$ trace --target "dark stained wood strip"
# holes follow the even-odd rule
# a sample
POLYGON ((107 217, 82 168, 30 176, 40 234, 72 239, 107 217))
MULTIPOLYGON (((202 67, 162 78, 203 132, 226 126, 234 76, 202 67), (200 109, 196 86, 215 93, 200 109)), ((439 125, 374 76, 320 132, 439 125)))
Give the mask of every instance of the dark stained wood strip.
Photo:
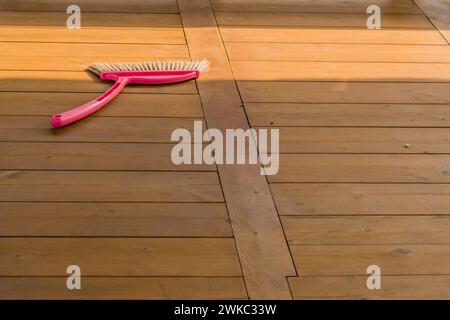
POLYGON ((43 236, 48 237, 231 237, 232 233, 225 204, 219 203, 84 203, 4 202, 0 204, 0 236, 29 237, 43 236))
POLYGON ((214 277, 82 277, 82 290, 66 290, 66 277, 0 277, 0 299, 12 300, 17 299, 33 300, 38 299, 50 300, 59 299, 100 299, 139 300, 156 299, 160 300, 173 299, 227 299, 248 299, 242 277, 228 277, 224 278, 214 277))
POLYGON ((217 238, 118 238, 3 238, 0 253, 0 276, 66 276, 66 270, 69 265, 79 265, 84 276, 218 276, 242 276, 233 239, 217 238))
POLYGON ((218 178, 216 172, 125 172, 117 171, 113 172, 95 171, 31 171, 9 170, 0 172, 0 201, 25 201, 84 202, 222 202, 223 198, 218 178))

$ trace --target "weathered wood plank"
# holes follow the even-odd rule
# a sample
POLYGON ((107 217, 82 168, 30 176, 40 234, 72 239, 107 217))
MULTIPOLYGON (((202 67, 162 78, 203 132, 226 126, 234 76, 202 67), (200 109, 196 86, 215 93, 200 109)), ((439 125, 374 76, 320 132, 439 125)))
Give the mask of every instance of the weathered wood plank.
MULTIPOLYGON (((153 0, 149 2, 143 2, 140 0, 130 0, 125 2, 105 0, 77 0, 77 3, 83 12, 114 12, 137 13, 177 13, 178 11, 177 5, 175 0, 153 0)), ((0 10, 5 11, 61 11, 66 12, 68 6, 73 4, 73 1, 69 0, 19 0, 12 2, 8 0, 0 0, 0 10)))
POLYGON ((156 299, 160 300, 173 299, 248 299, 242 277, 229 277, 225 278, 211 277, 204 278, 200 277, 82 277, 82 290, 67 290, 66 283, 67 277, 0 277, 0 299, 13 300, 22 299, 29 300, 42 299, 46 300, 92 299, 100 299, 139 300, 156 299))
MULTIPOLYGON (((87 72, 63 71, 65 72, 51 71, 0 71, 0 91, 29 92, 103 92, 109 89, 113 83, 109 81, 101 81, 95 76, 87 72)), ((124 89, 124 93, 169 93, 190 94, 197 93, 194 81, 182 82, 184 83, 156 86, 134 85, 129 85, 124 89)))
POLYGON ((225 205, 221 203, 130 203, 38 203, 2 202, 0 206, 0 236, 27 237, 166 237, 233 237, 225 205))
MULTIPOLYGON (((112 6, 108 5, 102 12, 91 13, 85 10, 84 6, 80 6, 81 12, 81 26, 83 29, 88 28, 103 28, 110 29, 114 28, 131 29, 135 28, 139 29, 156 28, 182 28, 181 22, 179 14, 147 14, 138 12, 136 13, 108 13, 104 10, 112 6)), ((69 16, 65 9, 59 12, 31 11, 0 11, 0 21, 2 21, 2 27, 12 26, 23 27, 46 27, 67 28, 66 22, 69 16)), ((413 16, 412 20, 416 22, 417 18, 413 16)), ((2 4, 0 3, 0 9, 2 4)))
POLYGON ((170 157, 174 144, 167 144, 117 143, 68 143, 58 142, 56 146, 54 142, 0 142, 0 169, 16 170, 20 169, 27 170, 108 170, 157 171, 163 170, 176 171, 216 171, 215 165, 199 164, 194 164, 194 155, 191 156, 191 164, 175 165, 170 157))
POLYGON ((396 62, 425 63, 429 62, 442 63, 446 63, 450 62, 450 47, 446 45, 386 45, 371 44, 369 52, 367 44, 324 44, 320 43, 316 44, 300 43, 251 43, 229 42, 226 45, 227 51, 231 60, 262 60, 266 61, 270 60, 291 61, 325 61, 348 62, 396 62))
MULTIPOLYGON (((203 117, 200 99, 197 95, 165 94, 120 94, 106 107, 91 115, 91 117, 103 116, 108 117, 134 117, 195 118, 199 118, 203 117)), ((98 94, 94 93, 77 93, 15 92, 0 92, 0 115, 19 115, 23 116, 32 115, 48 116, 59 113, 65 108, 69 109, 97 98, 98 94)))
POLYGON ((84 276, 240 276, 241 272, 233 239, 215 238, 122 238, 116 239, 110 238, 1 238, 2 247, 0 251, 0 276, 66 276, 67 266, 75 264, 80 266, 84 276))
POLYGON ((4 42, 0 44, 0 55, 3 59, 8 58, 25 59, 23 58, 35 59, 38 57, 49 57, 63 61, 71 61, 70 59, 81 58, 95 58, 99 61, 108 61, 112 58, 120 58, 128 60, 137 59, 142 60, 169 59, 188 58, 188 50, 186 45, 146 44, 121 44, 71 43, 51 43, 15 42, 4 42), (67 57, 67 60, 62 59, 67 57))
POLYGON ((235 78, 239 81, 350 81, 391 82, 418 82, 422 83, 429 82, 450 82, 450 64, 438 63, 377 63, 347 62, 343 63, 337 62, 310 62, 276 61, 269 62, 263 61, 232 61, 235 78))
POLYGON ((450 153, 450 148, 448 142, 450 138, 450 131, 446 128, 344 128, 322 127, 283 127, 279 129, 280 143, 280 152, 283 153, 450 153))
MULTIPOLYGON (((300 13, 278 12, 238 12, 216 11, 215 15, 219 26, 264 26, 271 27, 275 26, 308 27, 338 27, 367 28, 367 21, 368 15, 365 13, 349 13, 345 14, 339 13, 300 13)), ((383 14, 382 19, 382 28, 389 28, 431 29, 433 26, 429 21, 426 16, 422 15, 400 14, 402 15, 383 14)))
POLYGON ((332 300, 351 299, 364 300, 369 299, 398 300, 431 299, 450 299, 450 276, 444 275, 418 275, 398 276, 382 275, 382 290, 368 290, 366 284, 367 276, 349 276, 327 277, 295 277, 289 278, 289 283, 293 293, 294 299, 334 299, 332 300))
POLYGON ((272 103, 246 103, 245 108, 250 122, 252 126, 268 126, 272 127, 283 126, 364 126, 387 127, 450 127, 450 118, 446 116, 450 110, 450 105, 427 104, 313 104, 272 103))
POLYGON ((290 246, 290 249, 300 275, 307 276, 367 275, 366 270, 369 265, 378 265, 384 275, 390 275, 449 274, 450 270, 450 245, 412 245, 400 244, 398 245, 298 245, 290 246))
POLYGON ((63 142, 157 142, 164 143, 171 142, 171 133, 178 128, 185 128, 193 132, 194 120, 201 121, 201 119, 175 118, 141 118, 133 117, 129 118, 121 117, 92 117, 85 119, 70 126, 56 129, 50 126, 50 118, 46 116, 0 116, 0 139, 4 142, 8 141, 63 142))
POLYGON ((212 0, 211 2, 215 11, 241 11, 276 12, 310 12, 339 13, 365 13, 368 6, 374 4, 381 7, 382 12, 386 13, 417 14, 421 14, 420 10, 409 0, 398 0, 394 1, 388 0, 323 0, 319 1, 313 0, 301 0, 297 1, 283 0, 279 0, 275 2, 270 0, 249 0, 245 1, 237 0, 212 0))
POLYGON ((402 104, 429 103, 450 104, 450 95, 449 84, 445 83, 399 83, 355 82, 269 82, 239 81, 238 85, 244 101, 247 102, 273 102, 278 103, 282 102, 305 103, 404 103, 402 104))
POLYGON ((342 28, 309 28, 279 27, 263 28, 265 27, 224 26, 220 28, 221 33, 225 42, 250 42, 254 43, 261 42, 283 42, 306 43, 345 43, 350 44, 354 43, 365 44, 400 44, 443 45, 447 43, 437 30, 429 30, 421 29, 405 31, 401 29, 385 29, 377 30, 342 28))
POLYGON ((276 175, 268 176, 269 182, 333 182, 384 183, 388 182, 395 183, 450 183, 450 155, 397 154, 393 155, 389 154, 380 155, 374 154, 354 154, 350 155, 338 154, 329 155, 325 154, 320 155, 316 154, 282 154, 281 158, 279 171, 276 175))
POLYGON ((323 184, 286 184, 271 184, 271 189, 275 198, 280 215, 345 215, 349 214, 360 215, 394 215, 398 214, 417 215, 448 215, 450 211, 450 186, 446 184, 323 184))
POLYGON ((420 7, 446 40, 450 44, 450 0, 414 0, 414 2, 420 7))
POLYGON ((92 172, 80 171, 30 171, 11 170, 7 171, 0 171, 0 201, 17 201, 92 202, 219 202, 223 201, 219 180, 215 172, 106 172, 96 171, 92 172))
POLYGON ((450 216, 371 216, 321 217, 281 216, 281 218, 288 242, 292 245, 320 244, 324 245, 333 244, 349 244, 353 245, 376 244, 450 244, 450 235, 448 231, 450 227, 450 216))

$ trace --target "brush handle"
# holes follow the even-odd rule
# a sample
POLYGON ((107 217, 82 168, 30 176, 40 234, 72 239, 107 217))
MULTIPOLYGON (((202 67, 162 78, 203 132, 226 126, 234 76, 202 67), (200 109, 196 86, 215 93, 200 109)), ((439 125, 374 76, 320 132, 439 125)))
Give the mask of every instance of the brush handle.
POLYGON ((119 78, 116 82, 110 89, 94 100, 91 101, 80 106, 62 113, 53 115, 51 118, 51 124, 54 128, 65 126, 84 118, 90 115, 98 110, 107 104, 117 96, 124 88, 129 82, 129 78, 119 78))

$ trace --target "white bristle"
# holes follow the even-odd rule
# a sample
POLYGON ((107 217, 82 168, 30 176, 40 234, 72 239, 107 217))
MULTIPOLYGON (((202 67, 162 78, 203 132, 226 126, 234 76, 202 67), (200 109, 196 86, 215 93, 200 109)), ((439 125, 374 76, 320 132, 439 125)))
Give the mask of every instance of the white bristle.
POLYGON ((88 70, 98 75, 103 72, 126 71, 141 71, 184 70, 194 70, 202 72, 208 68, 209 64, 208 60, 196 60, 194 61, 148 61, 136 62, 114 63, 97 63, 89 67, 88 70))

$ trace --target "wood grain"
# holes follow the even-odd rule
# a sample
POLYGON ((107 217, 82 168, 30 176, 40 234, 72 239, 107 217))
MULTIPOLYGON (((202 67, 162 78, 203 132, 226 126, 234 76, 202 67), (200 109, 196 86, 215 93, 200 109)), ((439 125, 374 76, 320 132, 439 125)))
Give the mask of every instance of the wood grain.
POLYGON ((450 186, 445 184, 339 184, 270 184, 280 215, 369 215, 393 215, 397 214, 416 215, 448 215, 450 208, 450 204, 448 200, 450 195, 450 186))
POLYGON ((294 299, 322 299, 345 300, 351 299, 362 300, 374 300, 378 299, 385 300, 418 300, 450 299, 450 293, 448 289, 450 285, 450 277, 446 275, 424 275, 396 276, 384 275, 382 278, 381 290, 368 290, 366 284, 367 276, 312 277, 297 277, 289 278, 289 282, 293 293, 294 299))
POLYGON ((225 204, 221 203, 116 203, 86 203, 4 202, 0 204, 0 236, 5 237, 110 237, 232 237, 232 233, 225 204))
POLYGON ((327 217, 317 217, 283 216, 282 219, 284 229, 290 245, 296 245, 319 244, 323 245, 336 244, 356 245, 375 244, 450 244, 450 236, 448 232, 450 224, 450 216, 408 216, 367 216, 327 217))
POLYGON ((233 239, 214 239, 204 238, 200 239, 188 238, 123 238, 117 239, 105 238, 3 238, 0 253, 0 276, 66 276, 66 270, 69 265, 76 264, 80 267, 84 276, 240 276, 241 272, 233 239))
POLYGON ((283 126, 349 126, 392 127, 450 127, 450 118, 446 117, 450 109, 450 104, 346 104, 336 104, 332 103, 326 104, 260 103, 246 103, 245 108, 251 125, 256 126, 268 126, 272 127, 283 126))
POLYGON ((98 171, 94 172, 78 171, 30 171, 11 170, 7 171, 0 171, 0 201, 17 201, 92 202, 222 202, 223 200, 217 173, 209 172, 104 172, 98 171))
POLYGON ((210 299, 247 299, 244 282, 241 277, 228 277, 224 278, 214 277, 83 277, 82 284, 82 290, 66 290, 66 277, 0 277, 0 299, 12 300, 17 299, 33 300, 38 299, 50 300, 59 299, 67 300, 72 299, 144 300, 151 299, 163 300, 174 299, 199 299, 203 300, 210 299))
POLYGON ((281 154, 280 169, 277 175, 268 176, 269 182, 331 182, 380 183, 392 182, 399 183, 450 183, 450 155, 433 155, 411 154, 399 155, 401 154, 390 155, 370 154, 372 155, 358 154, 347 155, 339 154, 328 155, 292 154, 281 154))

